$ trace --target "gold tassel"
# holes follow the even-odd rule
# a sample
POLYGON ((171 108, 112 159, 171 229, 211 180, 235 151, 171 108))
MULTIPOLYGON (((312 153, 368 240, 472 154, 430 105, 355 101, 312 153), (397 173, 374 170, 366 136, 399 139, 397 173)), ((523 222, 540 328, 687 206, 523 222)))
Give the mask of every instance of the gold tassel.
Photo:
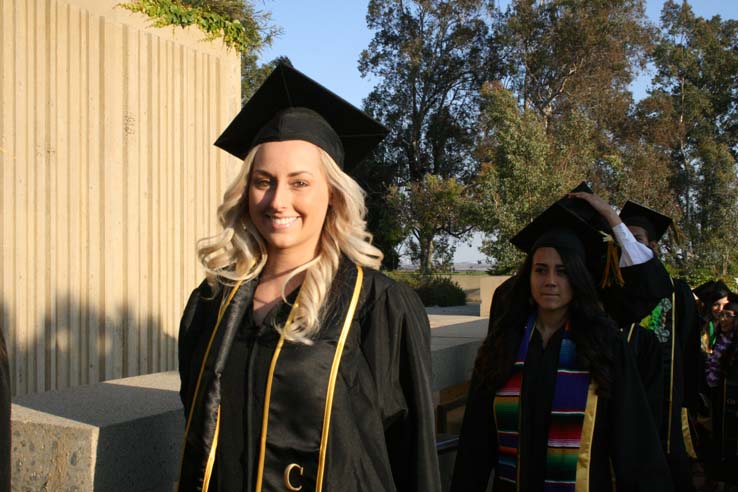
POLYGON ((601 281, 600 288, 604 289, 611 286, 613 282, 613 278, 618 285, 622 287, 624 282, 619 265, 619 258, 617 252, 617 247, 612 237, 613 236, 603 233, 603 241, 607 242, 607 249, 605 265, 603 275, 601 281))

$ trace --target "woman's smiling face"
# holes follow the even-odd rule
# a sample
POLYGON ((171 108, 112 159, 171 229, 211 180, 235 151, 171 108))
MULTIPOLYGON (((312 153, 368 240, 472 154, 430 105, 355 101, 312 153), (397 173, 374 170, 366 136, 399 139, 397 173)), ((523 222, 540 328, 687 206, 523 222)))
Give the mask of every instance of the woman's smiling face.
POLYGON ((268 254, 289 252, 301 255, 312 255, 316 253, 323 226, 330 202, 330 190, 321 159, 320 149, 313 144, 302 140, 263 143, 257 152, 250 173, 248 189, 248 209, 251 220, 267 244, 268 254))

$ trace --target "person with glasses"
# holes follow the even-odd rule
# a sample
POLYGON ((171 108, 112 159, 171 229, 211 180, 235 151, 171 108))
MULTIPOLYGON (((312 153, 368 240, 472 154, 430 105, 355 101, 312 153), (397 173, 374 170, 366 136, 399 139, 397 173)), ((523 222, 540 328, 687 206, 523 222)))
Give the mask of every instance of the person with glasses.
POLYGON ((725 490, 737 490, 738 480, 738 366, 736 359, 738 352, 738 295, 728 292, 728 301, 717 315, 716 327, 717 335, 715 344, 707 362, 706 375, 707 383, 711 390, 712 418, 711 441, 707 458, 707 475, 714 480, 725 482, 725 490))
POLYGON ((693 291, 699 302, 700 314, 702 319, 701 340, 701 348, 704 354, 711 354, 717 338, 716 322, 722 310, 728 303, 728 297, 730 290, 722 280, 711 280, 696 287, 693 291))

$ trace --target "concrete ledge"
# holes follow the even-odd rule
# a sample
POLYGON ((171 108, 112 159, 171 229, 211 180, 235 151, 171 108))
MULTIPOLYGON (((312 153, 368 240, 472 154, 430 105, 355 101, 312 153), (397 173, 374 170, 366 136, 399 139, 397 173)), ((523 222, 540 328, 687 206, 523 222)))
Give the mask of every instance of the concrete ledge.
MULTIPOLYGON (((170 492, 178 474, 184 425, 183 410, 178 396, 179 382, 178 372, 166 372, 55 391, 17 397, 13 403, 11 424, 13 437, 12 463, 14 491, 41 491, 170 492)), ((478 348, 486 333, 488 319, 472 316, 432 315, 431 349, 434 393, 469 380, 478 348)))
POLYGON ((449 323, 444 326, 439 324, 443 322, 439 316, 433 318, 433 323, 440 327, 432 329, 431 335, 432 369, 433 373, 432 386, 434 392, 469 381, 478 349, 486 335, 488 322, 487 318, 471 317, 449 316, 449 323))
POLYGON ((13 475, 12 490, 25 491, 163 491, 170 492, 177 477, 184 424, 182 407, 178 397, 179 379, 177 372, 167 372, 56 391, 18 397, 12 405, 12 422, 13 446, 11 456, 13 475))

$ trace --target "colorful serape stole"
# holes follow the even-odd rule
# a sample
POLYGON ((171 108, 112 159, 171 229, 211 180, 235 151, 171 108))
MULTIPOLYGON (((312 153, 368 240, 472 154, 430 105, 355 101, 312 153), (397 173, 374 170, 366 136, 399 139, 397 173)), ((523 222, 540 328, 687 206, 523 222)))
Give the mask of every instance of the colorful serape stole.
MULTIPOLYGON (((548 435, 544 491, 549 492, 571 492, 588 489, 590 451, 596 413, 597 398, 589 372, 577 369, 575 346, 569 335, 569 324, 567 323, 561 345, 548 435)), ((523 371, 529 343, 535 323, 535 316, 531 316, 526 325, 511 376, 497 392, 494 404, 494 415, 498 433, 498 462, 496 473, 500 484, 510 485, 506 490, 518 490, 520 472, 519 463, 520 396, 523 378, 523 371)))

